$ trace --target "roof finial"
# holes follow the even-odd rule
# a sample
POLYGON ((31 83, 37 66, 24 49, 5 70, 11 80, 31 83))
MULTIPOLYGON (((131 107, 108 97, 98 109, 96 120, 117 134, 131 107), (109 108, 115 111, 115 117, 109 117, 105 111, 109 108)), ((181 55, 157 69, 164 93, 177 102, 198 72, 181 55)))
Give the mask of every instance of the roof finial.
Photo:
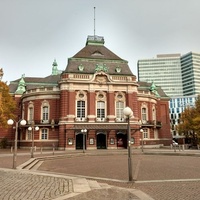
POLYGON ((95 8, 97 7, 94 7, 94 41, 95 39, 95 8))

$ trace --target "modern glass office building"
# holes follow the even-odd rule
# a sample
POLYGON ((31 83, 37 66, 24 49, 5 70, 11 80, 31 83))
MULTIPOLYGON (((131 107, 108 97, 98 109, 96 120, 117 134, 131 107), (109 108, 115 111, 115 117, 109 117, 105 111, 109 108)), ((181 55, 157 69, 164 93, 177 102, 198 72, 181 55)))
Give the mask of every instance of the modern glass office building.
POLYGON ((153 82, 157 85, 162 87, 162 88, 169 97, 176 96, 182 96, 183 94, 182 78, 181 71, 181 67, 180 54, 160 54, 162 55, 157 55, 157 57, 156 58, 139 60, 137 65, 138 69, 138 77, 139 81, 152 82, 153 82))
POLYGON ((197 95, 190 95, 192 96, 187 96, 173 97, 170 99, 169 106, 170 118, 171 132, 173 137, 175 138, 179 136, 177 129, 177 126, 180 122, 180 117, 181 113, 185 110, 186 107, 191 107, 195 106, 195 102, 197 97, 197 95))
POLYGON ((181 57, 181 68, 182 74, 183 90, 183 94, 184 96, 193 95, 197 94, 196 95, 200 94, 200 54, 198 53, 196 53, 190 52, 182 56, 181 57))
POLYGON ((143 59, 138 61, 138 77, 139 81, 154 82, 157 86, 161 86, 161 87, 170 98, 171 98, 169 107, 170 111, 171 132, 173 137, 178 137, 178 133, 176 128, 179 123, 180 115, 182 113, 186 106, 194 106, 196 99, 197 95, 200 95, 200 53, 190 52, 184 55, 176 54, 165 54, 159 55, 155 58, 149 59, 143 59))

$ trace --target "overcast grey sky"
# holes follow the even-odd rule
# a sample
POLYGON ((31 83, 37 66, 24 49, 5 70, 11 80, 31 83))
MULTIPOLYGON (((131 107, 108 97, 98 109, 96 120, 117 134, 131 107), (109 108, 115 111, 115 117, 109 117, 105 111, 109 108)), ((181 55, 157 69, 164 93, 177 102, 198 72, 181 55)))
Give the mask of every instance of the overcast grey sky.
POLYGON ((74 55, 85 46, 87 35, 94 35, 94 7, 96 7, 96 35, 104 36, 105 42, 105 46, 122 58, 128 61, 130 67, 135 75, 137 75, 137 60, 144 58, 152 58, 161 53, 178 53, 185 54, 191 51, 200 52, 200 28, 199 24, 200 16, 200 0, 0 0, 0 66, 4 71, 3 81, 11 81, 20 78, 23 73, 27 77, 44 77, 50 75, 54 58, 57 60, 58 68, 64 70, 67 64, 67 60, 74 55))

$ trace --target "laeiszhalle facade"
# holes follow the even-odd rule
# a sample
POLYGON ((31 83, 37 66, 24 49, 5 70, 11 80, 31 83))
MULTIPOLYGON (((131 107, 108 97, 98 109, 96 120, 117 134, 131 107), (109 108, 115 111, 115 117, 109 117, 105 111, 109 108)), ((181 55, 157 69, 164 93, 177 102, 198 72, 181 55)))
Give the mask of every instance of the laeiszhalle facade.
MULTIPOLYGON (((108 149, 127 148, 127 122, 123 112, 124 108, 128 106, 132 109, 134 116, 130 118, 131 136, 132 147, 140 147, 143 141, 145 145, 158 146, 171 144, 171 140, 168 103, 169 99, 165 94, 160 87, 156 87, 153 83, 137 82, 136 76, 132 74, 127 62, 116 55, 104 46, 104 41, 103 37, 93 36, 88 36, 86 46, 75 55, 68 59, 68 63, 66 68, 62 73, 58 73, 56 60, 53 62, 52 75, 44 78, 23 77, 10 83, 10 92, 13 97, 18 103, 18 119, 24 119, 28 122, 24 127, 20 127, 18 133, 18 145, 20 148, 31 147, 32 138, 32 132, 28 131, 28 127, 39 126, 39 131, 34 131, 34 146, 39 147, 51 148, 53 146, 59 149, 83 149, 83 145, 87 149, 108 149), (143 128, 143 134, 139 131, 143 128)), ((10 142, 14 139, 14 131, 11 127, 6 133, 10 142)))

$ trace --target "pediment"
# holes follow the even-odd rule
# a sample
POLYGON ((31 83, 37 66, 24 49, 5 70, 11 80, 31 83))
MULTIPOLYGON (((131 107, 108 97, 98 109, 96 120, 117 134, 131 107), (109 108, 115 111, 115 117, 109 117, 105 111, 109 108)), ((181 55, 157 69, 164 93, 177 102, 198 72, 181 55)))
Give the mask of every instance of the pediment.
POLYGON ((101 74, 97 74, 95 77, 95 82, 97 82, 101 84, 107 84, 105 83, 110 82, 107 76, 108 75, 101 74))

